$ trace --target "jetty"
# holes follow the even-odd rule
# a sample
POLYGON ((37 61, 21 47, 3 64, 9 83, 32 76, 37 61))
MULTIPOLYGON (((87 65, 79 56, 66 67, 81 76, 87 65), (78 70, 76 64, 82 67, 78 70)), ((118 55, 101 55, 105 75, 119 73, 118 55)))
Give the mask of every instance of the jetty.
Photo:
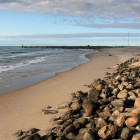
MULTIPOLYGON (((54 49, 100 49, 100 48, 113 48, 114 46, 90 46, 89 44, 88 46, 24 46, 22 45, 22 48, 54 48, 54 49)), ((119 47, 122 47, 122 46, 119 46, 119 47)), ((115 46, 116 47, 116 46, 115 46)), ((117 46, 118 47, 118 46, 117 46)))

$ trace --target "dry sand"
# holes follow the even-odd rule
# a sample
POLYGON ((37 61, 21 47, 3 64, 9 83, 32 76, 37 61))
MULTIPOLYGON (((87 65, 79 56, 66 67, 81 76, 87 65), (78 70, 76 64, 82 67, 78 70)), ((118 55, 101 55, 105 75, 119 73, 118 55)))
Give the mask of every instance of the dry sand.
POLYGON ((42 115, 41 112, 42 109, 47 106, 55 106, 63 103, 69 100, 69 94, 78 90, 87 91, 87 87, 85 86, 92 82, 93 79, 99 78, 103 78, 106 72, 112 72, 119 62, 123 62, 129 58, 130 58, 137 54, 140 54, 140 47, 129 47, 127 48, 117 48, 105 49, 101 49, 99 53, 93 54, 88 56, 90 60, 88 63, 80 65, 76 67, 69 71, 56 74, 55 76, 50 78, 28 87, 16 91, 5 93, 0 95, 0 140, 13 140, 17 139, 11 135, 18 130, 22 129, 23 130, 27 130, 31 128, 37 128, 41 129, 41 134, 45 133, 45 131, 51 127, 52 123, 51 118, 59 115, 65 111, 61 110, 57 115, 42 115), (113 56, 109 56, 110 53, 113 56))

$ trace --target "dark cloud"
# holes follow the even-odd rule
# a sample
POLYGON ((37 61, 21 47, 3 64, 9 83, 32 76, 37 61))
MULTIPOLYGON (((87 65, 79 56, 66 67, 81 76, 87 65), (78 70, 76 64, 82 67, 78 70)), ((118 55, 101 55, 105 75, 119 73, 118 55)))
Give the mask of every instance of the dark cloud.
POLYGON ((75 17, 91 17, 95 18, 96 17, 101 18, 107 21, 109 21, 111 17, 112 18, 116 21, 118 20, 122 20, 124 18, 128 18, 128 20, 131 16, 131 20, 135 21, 136 20, 140 20, 140 0, 0 0, 0 9, 10 9, 23 11, 28 12, 36 12, 52 14, 59 15, 63 15, 75 17))

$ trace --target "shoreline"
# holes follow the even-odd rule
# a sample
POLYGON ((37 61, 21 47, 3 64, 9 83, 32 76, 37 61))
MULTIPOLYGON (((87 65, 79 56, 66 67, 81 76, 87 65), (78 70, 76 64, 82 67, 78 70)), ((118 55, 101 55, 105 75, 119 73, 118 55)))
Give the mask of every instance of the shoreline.
MULTIPOLYGON (((115 48, 116 50, 112 49, 103 49, 99 52, 88 56, 90 59, 90 61, 86 63, 73 68, 72 70, 56 74, 56 75, 31 86, 16 91, 10 92, 5 93, 0 95, 0 112, 1 110, 0 118, 1 122, 0 131, 1 131, 0 138, 6 140, 10 139, 11 140, 16 138, 11 135, 20 129, 25 130, 33 127, 41 129, 43 131, 40 133, 45 133, 45 130, 50 128, 52 126, 52 122, 50 123, 51 118, 55 116, 53 115, 45 116, 41 115, 41 110, 46 106, 55 106, 69 100, 68 96, 73 92, 80 90, 84 91, 88 90, 86 86, 83 86, 89 84, 95 79, 104 77, 106 72, 112 72, 115 66, 122 61, 126 60, 132 56, 130 50, 128 52, 123 49, 127 48, 115 48), (129 55, 123 55, 127 53, 129 55)), ((56 115, 59 115, 64 112, 63 111, 56 115)))
MULTIPOLYGON (((26 88, 38 83, 45 80, 50 78, 53 77, 59 73, 61 73, 69 71, 76 67, 78 67, 78 66, 86 63, 90 61, 88 57, 88 55, 94 54, 99 52, 99 50, 94 50, 96 51, 88 54, 80 55, 81 63, 80 61, 78 65, 77 63, 77 65, 66 68, 60 71, 49 73, 42 73, 38 75, 26 77, 25 78, 17 79, 18 81, 15 80, 15 83, 12 87, 10 86, 12 89, 9 89, 9 86, 7 90, 5 86, 5 89, 2 89, 2 91, 0 91, 0 94, 5 94, 3 93, 11 92, 26 88), (27 81, 29 82, 26 82, 27 81)), ((2 83, 1 87, 3 84, 3 86, 7 83, 2 83)), ((9 83, 7 84, 10 84, 10 82, 8 81, 9 83)))

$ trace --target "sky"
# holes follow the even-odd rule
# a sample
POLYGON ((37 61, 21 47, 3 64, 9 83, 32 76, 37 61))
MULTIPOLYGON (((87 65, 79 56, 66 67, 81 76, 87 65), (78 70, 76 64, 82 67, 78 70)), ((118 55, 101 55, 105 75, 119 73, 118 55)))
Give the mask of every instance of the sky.
POLYGON ((119 46, 123 45, 125 46, 129 45, 134 46, 140 46, 140 0, 0 0, 0 46, 12 46, 31 45, 94 45, 103 46, 101 45, 110 46, 119 46))

